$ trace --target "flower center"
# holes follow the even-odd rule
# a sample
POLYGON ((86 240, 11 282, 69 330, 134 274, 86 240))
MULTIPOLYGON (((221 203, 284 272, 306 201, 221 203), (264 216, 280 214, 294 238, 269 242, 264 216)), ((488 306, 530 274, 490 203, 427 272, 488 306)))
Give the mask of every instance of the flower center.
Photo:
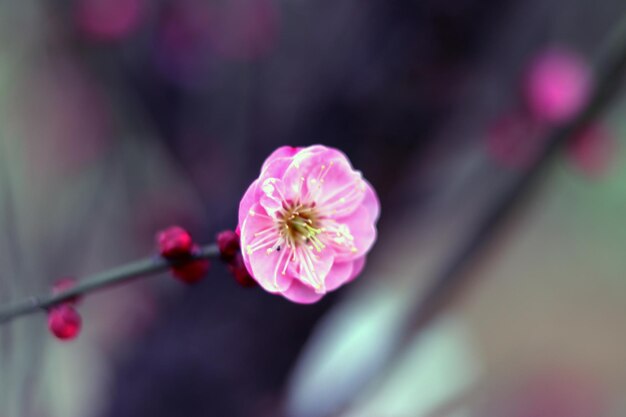
POLYGON ((320 240, 318 236, 323 230, 319 223, 319 217, 314 203, 309 205, 299 204, 293 204, 285 203, 278 216, 278 224, 280 235, 286 242, 288 247, 297 247, 301 245, 310 243, 317 251, 321 251, 325 246, 320 240))

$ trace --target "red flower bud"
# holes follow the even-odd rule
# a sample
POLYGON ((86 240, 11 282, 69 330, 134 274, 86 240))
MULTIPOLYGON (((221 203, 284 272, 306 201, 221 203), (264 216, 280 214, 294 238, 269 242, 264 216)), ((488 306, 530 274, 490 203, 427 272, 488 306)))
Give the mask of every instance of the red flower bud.
POLYGON ((615 162, 616 156, 618 149, 618 144, 613 135, 606 126, 596 123, 588 126, 584 128, 573 137, 568 144, 568 157, 575 167, 590 178, 599 178, 611 168, 611 164, 615 162))
POLYGON ((227 267, 229 271, 233 276, 239 285, 243 287, 254 287, 258 285, 256 281, 252 278, 247 269, 243 261, 241 253, 237 253, 234 257, 229 263, 227 267))
POLYGON ((81 327, 81 317, 77 312, 70 304, 64 303, 51 309, 48 314, 48 325, 49 329, 54 336, 61 340, 70 340, 75 338, 79 334, 81 327))
POLYGON ((192 284, 197 282, 201 280, 207 274, 210 264, 208 260, 204 259, 200 259, 198 260, 194 260, 172 267, 171 271, 175 278, 179 279, 179 280, 188 284, 192 284))
POLYGON ((162 231, 157 234, 157 244, 160 255, 168 259, 189 255, 193 247, 193 242, 190 234, 183 228, 176 226, 172 226, 162 231))
POLYGON ((220 251, 221 256, 222 260, 227 261, 231 261, 240 250, 240 238, 234 231, 230 230, 226 230, 221 232, 217 236, 217 244, 220 251))

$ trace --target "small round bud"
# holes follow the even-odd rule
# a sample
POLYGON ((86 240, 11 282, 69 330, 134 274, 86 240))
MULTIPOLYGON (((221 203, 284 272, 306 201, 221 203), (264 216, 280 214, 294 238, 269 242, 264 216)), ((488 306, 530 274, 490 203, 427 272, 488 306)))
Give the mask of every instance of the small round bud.
POLYGON ((210 266, 210 262, 205 259, 201 259, 197 260, 193 260, 180 265, 174 266, 171 269, 172 274, 179 280, 188 284, 193 284, 201 280, 207 273, 210 266))
POLYGON ((48 326, 51 333, 60 340, 70 340, 75 338, 79 334, 81 327, 81 317, 71 305, 67 304, 62 304, 51 309, 48 314, 48 326))
MULTIPOLYGON (((73 288, 76 284, 76 279, 69 277, 65 277, 59 279, 55 281, 52 287, 52 293, 56 295, 64 292, 73 288)), ((65 302, 71 304, 77 304, 81 300, 81 296, 75 296, 66 300, 65 302)))
POLYGON ((168 259, 189 255, 193 246, 193 241, 190 234, 183 228, 176 226, 172 226, 162 231, 157 234, 157 244, 160 255, 168 259))
POLYGON ((254 287, 258 285, 256 281, 252 278, 247 269, 243 261, 242 253, 237 253, 234 257, 229 263, 227 267, 229 271, 233 276, 239 285, 243 287, 254 287))
MULTIPOLYGON (((188 284, 193 284, 201 280, 207 273, 211 263, 206 259, 190 259, 182 262, 175 262, 171 268, 171 272, 175 278, 188 284)), ((198 252, 199 248, 197 245, 193 245, 188 255, 189 257, 198 252)))
POLYGON ((231 230, 226 230, 221 232, 217 236, 217 243, 220 253, 222 260, 227 261, 231 261, 240 250, 240 240, 239 235, 235 232, 231 230))

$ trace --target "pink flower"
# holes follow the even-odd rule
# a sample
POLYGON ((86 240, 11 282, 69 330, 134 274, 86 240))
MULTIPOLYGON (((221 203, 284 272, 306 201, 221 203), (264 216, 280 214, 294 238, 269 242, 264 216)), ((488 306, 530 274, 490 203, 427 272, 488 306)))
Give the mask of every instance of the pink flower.
POLYGON ((591 88, 592 80, 590 70, 586 63, 578 56, 565 50, 552 50, 543 53, 535 58, 528 72, 525 92, 527 103, 534 116, 543 121, 551 123, 561 123, 566 121, 577 114, 587 102, 591 88))
POLYGON ((380 209, 378 199, 372 187, 362 176, 360 172, 354 170, 346 156, 338 150, 319 145, 304 148, 282 147, 273 152, 263 164, 259 178, 253 182, 241 200, 239 211, 239 222, 243 260, 252 277, 268 292, 280 294, 297 303, 312 303, 317 301, 325 294, 354 279, 363 268, 366 255, 376 239, 376 224, 380 209))
POLYGON ((145 5, 143 0, 79 0, 76 5, 76 14, 75 18, 79 26, 87 35, 100 40, 117 40, 123 38, 136 29, 140 25, 142 16, 145 11, 145 5))

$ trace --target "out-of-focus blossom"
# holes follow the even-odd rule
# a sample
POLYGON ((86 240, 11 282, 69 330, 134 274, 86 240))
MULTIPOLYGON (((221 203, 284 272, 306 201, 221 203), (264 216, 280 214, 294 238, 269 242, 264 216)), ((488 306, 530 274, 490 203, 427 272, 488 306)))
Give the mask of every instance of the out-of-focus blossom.
POLYGON ((75 7, 75 18, 77 26, 87 35, 98 40, 117 40, 125 37, 137 29, 145 12, 145 0, 77 0, 75 7))
POLYGON ((18 136, 23 138, 26 163, 30 168, 28 173, 46 180, 59 176, 75 174, 104 155, 110 143, 110 115, 106 101, 94 81, 71 63, 61 60, 42 67, 46 70, 37 71, 31 76, 25 79, 23 88, 17 89, 18 95, 15 100, 15 122, 18 136))
POLYGON ((572 53, 565 50, 550 50, 539 55, 532 62, 527 75, 524 93, 530 111, 539 120, 550 123, 561 123, 566 121, 577 114, 588 100, 591 87, 591 74, 588 66, 583 59, 572 53))
POLYGON ((279 30, 279 14, 278 7, 274 0, 229 0, 231 1, 213 2, 212 7, 210 31, 210 42, 216 53, 225 58, 237 60, 250 60, 259 58, 268 53, 277 41, 279 30))
POLYGON ((551 370, 529 376, 515 386, 507 387, 487 406, 491 410, 481 410, 476 415, 491 417, 592 417, 605 416, 607 408, 606 396, 597 380, 580 373, 563 370, 551 370))
POLYGON ((568 155, 574 166, 587 176, 593 178, 597 178, 606 173, 614 159, 617 148, 617 142, 609 130, 602 124, 595 123, 588 126, 571 139, 568 148, 568 155))
POLYGON ((210 49, 209 32, 212 22, 208 2, 196 0, 179 0, 168 7, 160 22, 156 38, 155 53, 156 64, 161 73, 171 81, 184 86, 194 86, 205 78, 213 57, 210 49))
POLYGON ((506 168, 513 169, 525 169, 533 162, 541 148, 544 136, 542 127, 532 120, 514 112, 498 117, 488 129, 486 137, 486 144, 489 155, 500 165, 506 168))
POLYGON ((375 224, 379 215, 379 202, 374 190, 358 171, 354 170, 346 156, 338 150, 320 145, 305 148, 281 147, 271 154, 262 167, 260 177, 252 183, 241 200, 239 211, 239 220, 243 260, 250 273, 266 291, 280 294, 293 301, 301 303, 311 303, 317 301, 325 294, 354 279, 362 269, 366 255, 376 239, 375 224))

